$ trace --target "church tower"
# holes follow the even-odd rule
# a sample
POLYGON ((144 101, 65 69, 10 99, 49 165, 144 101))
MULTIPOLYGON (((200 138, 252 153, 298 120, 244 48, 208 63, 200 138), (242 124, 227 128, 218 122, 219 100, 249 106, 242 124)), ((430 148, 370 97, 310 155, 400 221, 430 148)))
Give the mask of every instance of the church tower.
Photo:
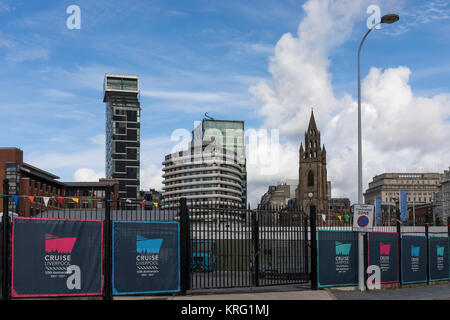
POLYGON ((320 132, 317 128, 313 112, 312 110, 308 128, 305 134, 305 148, 301 142, 299 153, 299 180, 297 200, 300 209, 304 212, 310 212, 310 205, 315 205, 317 214, 328 214, 327 181, 326 154, 325 146, 320 147, 320 132))

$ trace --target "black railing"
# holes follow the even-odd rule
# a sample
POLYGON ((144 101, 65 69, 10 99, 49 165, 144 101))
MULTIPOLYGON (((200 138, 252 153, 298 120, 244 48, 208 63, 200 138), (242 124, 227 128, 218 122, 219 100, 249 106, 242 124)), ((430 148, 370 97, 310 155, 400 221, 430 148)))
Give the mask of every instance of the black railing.
POLYGON ((280 206, 261 207, 255 210, 232 206, 227 207, 216 203, 201 203, 193 202, 188 205, 191 233, 190 243, 192 247, 190 268, 191 274, 190 290, 201 289, 264 286, 300 283, 305 283, 309 282, 308 261, 308 241, 306 236, 305 215, 293 209, 280 206))

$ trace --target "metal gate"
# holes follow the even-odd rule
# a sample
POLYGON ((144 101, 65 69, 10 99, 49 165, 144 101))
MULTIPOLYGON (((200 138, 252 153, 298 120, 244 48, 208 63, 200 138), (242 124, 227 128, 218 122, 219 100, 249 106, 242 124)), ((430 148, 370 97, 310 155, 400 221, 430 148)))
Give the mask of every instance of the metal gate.
POLYGON ((294 208, 271 207, 252 210, 242 208, 224 207, 218 204, 204 203, 192 203, 187 207, 189 228, 190 259, 189 268, 190 277, 189 289, 200 289, 267 286, 274 285, 306 283, 310 280, 307 229, 307 221, 305 215, 294 208))

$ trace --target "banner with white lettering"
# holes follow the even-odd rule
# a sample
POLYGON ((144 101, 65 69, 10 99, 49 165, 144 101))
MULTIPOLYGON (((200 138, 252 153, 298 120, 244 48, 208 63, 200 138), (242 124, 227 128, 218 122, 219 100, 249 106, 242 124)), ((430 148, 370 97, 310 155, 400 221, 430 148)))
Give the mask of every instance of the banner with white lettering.
POLYGON ((445 237, 431 236, 429 239, 429 261, 430 281, 449 280, 450 276, 449 271, 449 238, 445 237))
POLYGON ((382 284, 399 282, 398 250, 398 234, 396 233, 373 232, 368 234, 368 266, 375 265, 380 268, 381 275, 381 279, 380 283, 382 284))
POLYGON ((180 289, 180 257, 179 222, 122 221, 113 221, 113 295, 139 294, 169 292, 178 292, 180 289))
POLYGON ((427 240, 425 236, 411 235, 403 235, 401 239, 402 247, 402 283, 406 284, 409 283, 422 283, 427 281, 427 240))
POLYGON ((83 220, 49 219, 14 217, 12 228, 12 268, 11 291, 12 297, 68 296, 93 295, 101 295, 103 287, 102 280, 102 250, 103 222, 99 220, 83 220))
POLYGON ((351 231, 332 231, 318 230, 318 287, 324 287, 354 285, 358 285, 358 233, 351 231))
POLYGON ((404 222, 408 220, 407 214, 408 208, 408 200, 407 202, 408 191, 406 190, 401 190, 400 193, 400 219, 403 223, 404 222))

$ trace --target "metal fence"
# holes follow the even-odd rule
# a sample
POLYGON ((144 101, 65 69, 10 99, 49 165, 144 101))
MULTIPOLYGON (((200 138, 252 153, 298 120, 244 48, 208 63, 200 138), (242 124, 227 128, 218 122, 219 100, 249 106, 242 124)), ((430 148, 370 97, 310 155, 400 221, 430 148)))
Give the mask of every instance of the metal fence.
MULTIPOLYGON (((112 200, 105 199, 104 208, 86 208, 82 209, 64 208, 48 208, 39 212, 34 218, 58 219, 103 220, 103 240, 104 252, 103 277, 104 281, 103 294, 104 299, 112 299, 112 221, 176 221, 180 223, 180 263, 181 267, 180 290, 183 295, 188 290, 219 288, 252 287, 300 283, 309 283, 310 260, 308 256, 311 252, 308 239, 307 216, 295 210, 279 207, 261 208, 254 210, 237 207, 226 207, 212 203, 203 204, 193 203, 187 204, 185 199, 181 199, 177 209, 164 209, 144 210, 140 203, 127 203, 127 207, 132 209, 112 210, 112 200)), ((7 248, 2 255, 2 296, 6 299, 10 298, 10 277, 11 241, 10 237, 3 237, 2 249, 7 248)), ((1 226, 6 235, 11 233, 12 225, 11 221, 1 226)), ((12 199, 7 195, 3 195, 4 207, 7 208, 12 199)))
MULTIPOLYGON (((35 217, 57 219, 100 220, 104 221, 104 299, 111 299, 112 239, 112 221, 176 221, 180 223, 180 235, 181 293, 191 290, 223 288, 250 287, 292 284, 310 284, 312 289, 317 289, 317 230, 351 231, 353 223, 352 215, 324 215, 315 212, 315 206, 311 207, 311 213, 303 213, 296 208, 277 206, 259 207, 253 210, 241 207, 225 206, 215 203, 186 202, 186 199, 180 199, 179 206, 175 209, 161 209, 145 210, 140 203, 127 203, 127 209, 112 210, 112 200, 105 199, 104 208, 81 209, 61 208, 50 208, 41 211, 35 217)), ((399 234, 399 251, 401 236, 419 234, 427 237, 438 236, 448 237, 450 230, 448 226, 429 225, 413 226, 399 222, 397 214, 382 219, 381 223, 373 228, 373 232, 393 232, 399 234)), ((2 296, 8 298, 10 287, 8 268, 11 254, 10 249, 10 237, 2 236, 2 296)), ((3 223, 1 229, 3 235, 10 234, 11 229, 10 223, 3 223)), ((8 208, 11 198, 5 193, 3 197, 4 208, 8 208)), ((7 221, 5 216, 2 221, 7 221)))
POLYGON ((194 202, 187 205, 190 227, 191 262, 190 267, 190 289, 224 288, 237 287, 264 286, 298 283, 305 283, 309 281, 308 250, 308 244, 306 239, 305 215, 293 209, 287 209, 283 207, 269 207, 253 210, 236 207, 226 207, 213 203, 200 203, 194 202))
MULTIPOLYGON (((400 221, 400 213, 394 210, 392 213, 383 215, 381 221, 375 222, 371 231, 364 233, 364 269, 367 270, 368 266, 368 235, 372 233, 393 233, 398 235, 398 241, 397 245, 398 251, 398 265, 401 266, 403 253, 402 252, 402 238, 406 236, 421 236, 425 237, 428 246, 431 238, 436 237, 441 237, 450 239, 450 225, 445 224, 442 220, 437 219, 433 221, 431 220, 425 220, 419 223, 410 220, 404 221, 400 221)), ((316 230, 308 233, 312 236, 319 230, 340 231, 353 231, 353 218, 351 214, 347 215, 328 215, 316 214, 315 217, 316 230)), ((431 281, 429 272, 430 266, 429 256, 427 256, 427 284, 431 281)), ((399 285, 402 285, 403 275, 400 267, 398 273, 399 285)), ((314 270, 312 270, 312 277, 314 277, 314 270)), ((368 276, 365 272, 365 281, 368 276)), ((430 250, 426 250, 428 255, 430 250)), ((314 288, 314 283, 311 284, 314 288)))

